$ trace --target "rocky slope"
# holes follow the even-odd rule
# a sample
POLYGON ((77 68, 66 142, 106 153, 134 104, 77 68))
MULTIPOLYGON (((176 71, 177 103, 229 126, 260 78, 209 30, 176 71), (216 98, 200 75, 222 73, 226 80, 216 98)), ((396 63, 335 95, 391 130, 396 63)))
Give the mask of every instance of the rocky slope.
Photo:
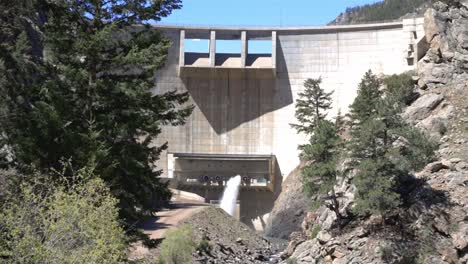
POLYGON ((243 263, 247 264, 252 263, 276 263, 278 259, 273 256, 278 254, 283 245, 276 243, 266 239, 256 233, 246 225, 234 219, 219 208, 207 207, 182 222, 181 224, 187 224, 193 227, 194 236, 194 240, 198 242, 206 240, 211 247, 210 251, 204 252, 198 251, 193 254, 194 259, 194 263, 243 263))
POLYGON ((267 237, 273 237, 283 239, 288 239, 292 232, 296 232, 301 230, 301 225, 311 201, 302 193, 301 174, 301 170, 304 164, 301 164, 289 174, 285 181, 282 184, 282 192, 276 200, 272 211, 269 218, 264 232, 267 237))
MULTIPOLYGON (((410 201, 404 208, 390 217, 390 221, 384 226, 378 224, 382 221, 374 216, 368 219, 356 219, 348 224, 341 230, 333 229, 333 213, 326 209, 322 208, 315 212, 308 213, 304 220, 302 232, 293 234, 288 248, 282 257, 293 259, 300 263, 468 263, 468 0, 455 0, 446 4, 439 2, 426 12, 425 17, 426 38, 430 48, 424 58, 419 62, 417 76, 419 98, 412 105, 408 107, 403 115, 408 121, 428 132, 440 145, 437 155, 437 161, 427 165, 425 169, 415 175, 422 184, 415 186, 409 195, 410 201)), ((353 188, 349 179, 342 179, 342 183, 337 190, 346 194, 341 211, 345 214, 350 213, 353 199, 353 188)))

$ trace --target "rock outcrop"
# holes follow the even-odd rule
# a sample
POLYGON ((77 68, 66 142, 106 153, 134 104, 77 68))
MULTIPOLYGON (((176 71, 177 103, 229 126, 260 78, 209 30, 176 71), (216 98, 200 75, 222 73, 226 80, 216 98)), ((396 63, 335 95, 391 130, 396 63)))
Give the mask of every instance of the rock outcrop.
POLYGON ((301 223, 308 210, 310 203, 310 199, 307 198, 302 191, 301 176, 301 169, 305 164, 301 164, 290 173, 282 185, 282 191, 281 193, 275 202, 274 206, 269 218, 264 232, 266 236, 284 239, 288 239, 291 234, 301 230, 301 223))
MULTIPOLYGON (((333 212, 327 209, 321 208, 316 212, 308 213, 304 220, 302 233, 295 233, 290 242, 288 249, 283 253, 284 263, 288 257, 300 263, 468 263, 468 0, 454 0, 447 3, 438 2, 425 13, 426 39, 430 48, 418 65, 418 89, 421 96, 407 108, 403 115, 406 120, 425 131, 440 143, 436 161, 427 165, 423 170, 415 174, 415 179, 425 183, 410 189, 408 204, 401 210, 388 218, 386 225, 381 225, 382 219, 375 217, 353 220, 340 230, 333 228, 333 212)), ((352 206, 352 191, 349 180, 343 180, 339 187, 347 194, 342 202, 344 212, 352 206)))

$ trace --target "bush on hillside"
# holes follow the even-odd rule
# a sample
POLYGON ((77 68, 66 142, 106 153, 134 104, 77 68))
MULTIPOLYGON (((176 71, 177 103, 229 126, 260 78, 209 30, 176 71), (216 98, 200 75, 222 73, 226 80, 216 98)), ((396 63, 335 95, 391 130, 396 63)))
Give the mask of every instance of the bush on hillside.
POLYGON ((161 245, 161 253, 160 257, 163 263, 168 264, 181 264, 190 263, 192 257, 192 253, 195 248, 195 244, 193 240, 193 231, 189 225, 184 225, 176 229, 167 231, 166 236, 164 240, 161 245))
POLYGON ((50 182, 47 177, 35 175, 34 180, 19 184, 12 194, 5 197, 5 202, 1 205, 0 220, 0 257, 7 263, 116 263, 124 259, 126 246, 124 232, 118 221, 117 200, 110 195, 109 189, 100 178, 93 177, 91 170, 81 170, 74 183, 66 182, 58 183, 50 182))

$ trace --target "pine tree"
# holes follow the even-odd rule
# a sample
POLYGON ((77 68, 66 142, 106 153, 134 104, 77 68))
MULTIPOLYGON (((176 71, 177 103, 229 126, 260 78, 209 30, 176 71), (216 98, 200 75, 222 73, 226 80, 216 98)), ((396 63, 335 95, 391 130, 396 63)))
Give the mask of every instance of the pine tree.
POLYGON ((337 164, 339 153, 337 146, 339 146, 340 139, 337 132, 336 127, 333 123, 327 120, 321 120, 316 126, 310 138, 309 144, 303 145, 302 148, 301 159, 311 161, 313 162, 303 168, 302 175, 303 188, 308 196, 318 195, 319 199, 331 210, 336 214, 339 224, 341 220, 341 214, 339 211, 339 203, 338 198, 334 190, 337 178, 337 164))
POLYGON ((396 96, 394 91, 402 91, 403 87, 395 87, 381 91, 380 86, 381 82, 373 73, 367 72, 359 86, 357 97, 351 107, 351 133, 352 137, 348 145, 356 172, 353 182, 357 188, 356 199, 356 212, 363 214, 371 213, 385 216, 400 205, 402 196, 401 190, 402 184, 410 178, 411 171, 419 169, 432 158, 435 145, 430 142, 421 132, 413 129, 401 119, 402 106, 405 102, 405 96, 396 96), (399 146, 398 140, 406 141, 405 146, 399 146))
POLYGON ((327 207, 334 211, 339 222, 341 218, 338 199, 334 191, 337 173, 336 167, 338 152, 339 138, 336 124, 325 119, 327 112, 331 107, 331 96, 332 92, 327 93, 320 87, 321 79, 309 79, 304 82, 305 91, 299 94, 300 98, 296 101, 296 116, 300 124, 292 126, 299 132, 304 132, 309 136, 309 140, 308 144, 299 146, 302 160, 312 161, 312 163, 303 168, 302 175, 303 189, 308 196, 318 195, 321 203, 325 203, 327 207))
POLYGON ((351 128, 355 127, 359 127, 359 125, 377 113, 379 101, 382 94, 381 90, 380 92, 381 83, 380 79, 369 70, 365 74, 358 86, 358 94, 354 101, 350 107, 350 112, 349 116, 352 121, 351 128))
POLYGON ((290 125, 299 132, 310 134, 314 129, 318 123, 326 117, 326 113, 331 107, 331 96, 333 92, 326 93, 320 86, 321 82, 322 82, 321 77, 317 79, 307 79, 304 83, 305 91, 299 93, 299 99, 296 100, 296 112, 295 114, 296 118, 299 122, 299 124, 292 124, 290 125))
MULTIPOLYGON (((164 125, 181 125, 193 108, 184 106, 188 99, 188 94, 173 91, 162 94, 152 94, 155 71, 163 65, 170 42, 147 23, 151 21, 158 21, 180 7, 180 0, 158 1, 111 1, 95 0, 73 1, 38 1, 43 3, 47 11, 46 22, 43 27, 44 63, 48 71, 44 80, 24 90, 22 97, 29 107, 19 107, 15 97, 9 96, 10 106, 8 138, 18 164, 31 166, 45 172, 62 169, 63 160, 71 161, 71 171, 90 165, 96 168, 94 173, 103 178, 109 185, 114 195, 120 200, 121 216, 128 221, 135 220, 139 214, 155 210, 170 198, 170 193, 166 185, 157 178, 162 173, 153 165, 167 145, 156 146, 152 144, 164 125)), ((30 73, 25 76, 31 78, 30 73)))
POLYGON ((44 76, 47 70, 42 63, 42 58, 40 37, 40 20, 43 14, 42 10, 42 1, 30 0, 20 0, 16 1, 4 1, 0 2, 0 91, 0 120, 1 167, 4 168, 11 166, 11 152, 9 138, 9 119, 13 116, 18 120, 22 120, 26 121, 29 117, 20 113, 24 109, 31 109, 31 104, 29 103, 28 92, 33 90, 40 91, 40 87, 44 80, 44 76))
POLYGON ((336 114, 335 121, 335 126, 338 133, 338 134, 342 134, 345 130, 345 127, 346 123, 341 111, 341 109, 338 109, 337 116, 336 114))

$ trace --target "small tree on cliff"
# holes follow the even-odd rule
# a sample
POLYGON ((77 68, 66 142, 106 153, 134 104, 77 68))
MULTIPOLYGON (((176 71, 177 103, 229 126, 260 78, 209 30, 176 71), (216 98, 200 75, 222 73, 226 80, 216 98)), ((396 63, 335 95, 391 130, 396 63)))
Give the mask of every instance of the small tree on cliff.
POLYGON ((337 130, 337 126, 333 123, 325 119, 327 112, 331 107, 331 96, 332 92, 327 93, 320 87, 321 79, 308 79, 304 84, 305 88, 304 92, 299 94, 300 98, 296 104, 296 116, 301 124, 292 126, 299 132, 306 133, 309 137, 309 143, 299 147, 301 150, 301 159, 313 162, 303 168, 302 175, 303 188, 308 196, 317 195, 318 199, 333 211, 334 211, 339 221, 341 219, 341 215, 339 211, 339 203, 333 188, 336 182, 337 171, 336 168, 338 152, 337 148, 340 140, 337 130))

